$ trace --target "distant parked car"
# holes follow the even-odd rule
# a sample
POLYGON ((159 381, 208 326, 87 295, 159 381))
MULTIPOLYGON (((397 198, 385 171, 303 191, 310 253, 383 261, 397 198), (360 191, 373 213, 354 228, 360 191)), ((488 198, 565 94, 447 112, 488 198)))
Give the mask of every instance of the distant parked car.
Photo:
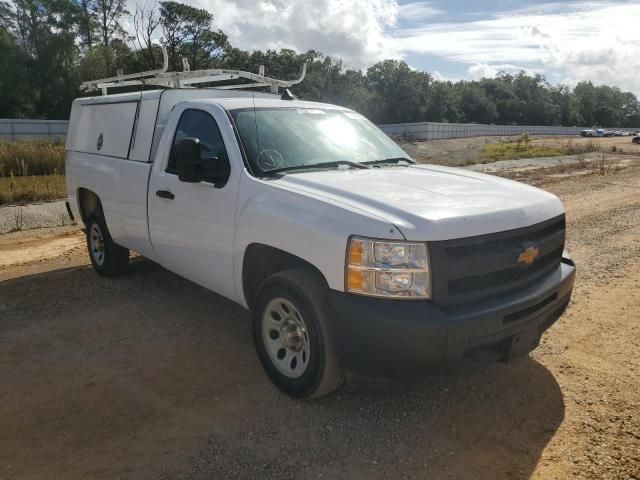
POLYGON ((623 131, 622 134, 624 136, 631 136, 632 134, 632 132, 627 131, 623 131))
POLYGON ((591 129, 585 129, 580 132, 580 135, 583 137, 591 137, 595 136, 595 131, 591 129))
POLYGON ((613 131, 609 131, 605 129, 596 129, 594 133, 594 136, 599 137, 610 137, 614 136, 615 133, 613 131))
POLYGON ((618 131, 614 131, 613 134, 615 136, 623 136, 623 132, 619 130, 618 131))

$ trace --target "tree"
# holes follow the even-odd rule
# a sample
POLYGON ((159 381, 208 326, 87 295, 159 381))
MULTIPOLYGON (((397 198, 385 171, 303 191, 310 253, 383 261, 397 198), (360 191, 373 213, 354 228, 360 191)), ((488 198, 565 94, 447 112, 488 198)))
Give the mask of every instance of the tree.
POLYGON ((126 0, 94 0, 94 12, 97 19, 99 31, 103 46, 108 47, 113 37, 125 34, 120 21, 121 17, 129 12, 126 9, 126 0))
POLYGON ((143 5, 137 5, 133 19, 133 23, 135 32, 135 38, 139 49, 143 56, 143 62, 145 66, 145 70, 154 68, 155 61, 153 43, 152 39, 155 32, 160 24, 160 18, 158 14, 158 3, 148 3, 143 5))
POLYGON ((595 123, 594 111, 596 103, 596 90, 592 82, 579 82, 574 88, 573 92, 577 99, 580 115, 582 118, 585 125, 590 126, 594 125, 595 123))
POLYGON ((568 86, 563 85, 559 85, 551 88, 551 94, 553 98, 553 103, 558 106, 559 116, 559 122, 561 125, 574 126, 582 125, 584 123, 579 111, 579 104, 576 97, 568 86))
POLYGON ((85 49, 91 49, 99 35, 98 31, 99 27, 96 10, 97 10, 96 0, 77 0, 76 4, 79 11, 80 12, 78 24, 78 34, 80 45, 85 49))
POLYGON ((12 9, 8 2, 0 0, 0 29, 4 30, 5 32, 9 30, 14 27, 14 17, 12 9))
POLYGON ((181 70, 180 56, 188 57, 191 69, 207 68, 215 61, 219 61, 222 53, 229 47, 227 37, 223 32, 211 30, 213 15, 205 10, 196 8, 173 1, 162 1, 160 9, 160 23, 164 37, 164 42, 168 51, 170 62, 174 70, 181 70))
POLYGON ((619 127, 640 126, 640 103, 635 95, 610 86, 581 82, 572 89, 562 85, 550 85, 542 75, 499 73, 495 78, 453 83, 434 79, 429 73, 413 69, 401 60, 383 60, 364 71, 347 68, 340 58, 325 55, 313 49, 301 54, 291 49, 247 51, 232 47, 223 31, 213 29, 213 12, 169 0, 158 3, 137 3, 132 20, 132 32, 124 31, 125 0, 0 0, 0 116, 33 116, 47 118, 66 118, 80 81, 113 76, 120 67, 127 73, 156 68, 161 50, 152 43, 162 34, 161 42, 168 48, 172 69, 182 70, 181 57, 188 58, 192 70, 216 67, 247 70, 257 73, 260 65, 264 65, 268 76, 284 79, 297 79, 303 62, 308 62, 307 75, 303 83, 293 86, 292 91, 301 98, 343 105, 361 112, 377 123, 416 122, 423 121, 561 125, 619 127))
POLYGON ((621 125, 626 127, 633 126, 640 126, 640 103, 635 95, 629 91, 622 94, 621 121, 621 125))
POLYGON ((114 39, 109 47, 99 44, 87 51, 80 61, 77 68, 78 75, 82 81, 86 81, 114 76, 119 68, 128 73, 139 71, 142 67, 135 53, 130 49, 126 43, 119 39, 114 39))
POLYGON ((404 61, 386 60, 370 67, 367 71, 367 83, 377 95, 379 101, 377 110, 373 116, 374 121, 394 123, 422 121, 427 120, 426 116, 428 97, 427 93, 431 82, 431 77, 427 73, 410 69, 404 61))
POLYGON ((498 113, 495 104, 487 96, 483 88, 476 82, 470 82, 458 86, 461 91, 460 102, 461 100, 461 110, 463 114, 464 123, 480 123, 489 124, 494 122, 498 117, 498 113))
POLYGON ((77 94, 77 79, 75 69, 77 57, 76 35, 78 20, 78 10, 76 5, 69 0, 14 0, 11 16, 12 32, 17 44, 23 52, 22 63, 23 74, 28 78, 30 103, 37 114, 46 118, 68 118, 71 102, 77 94))
POLYGON ((28 56, 25 53, 16 43, 14 38, 4 26, 0 26, 0 51, 3 53, 0 56, 0 118, 15 118, 28 117, 34 114, 34 108, 33 99, 29 90, 29 80, 25 66, 29 60, 28 56))

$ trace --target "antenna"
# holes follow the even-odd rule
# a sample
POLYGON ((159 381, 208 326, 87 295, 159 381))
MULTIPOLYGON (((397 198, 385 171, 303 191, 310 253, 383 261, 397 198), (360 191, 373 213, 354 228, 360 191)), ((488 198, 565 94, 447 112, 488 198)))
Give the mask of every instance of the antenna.
MULTIPOLYGON (((252 90, 252 98, 253 106, 254 120, 256 139, 257 154, 256 161, 260 157, 261 151, 259 137, 259 131, 257 119, 257 113, 255 98, 255 92, 256 91, 252 90)), ((260 73, 264 75, 264 65, 261 65, 259 69, 260 73)))

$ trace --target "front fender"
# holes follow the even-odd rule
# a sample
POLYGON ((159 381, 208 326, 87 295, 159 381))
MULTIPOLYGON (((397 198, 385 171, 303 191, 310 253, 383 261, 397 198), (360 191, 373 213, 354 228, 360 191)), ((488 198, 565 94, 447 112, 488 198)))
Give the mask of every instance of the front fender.
POLYGON ((344 277, 345 257, 348 238, 352 235, 403 240, 403 236, 394 225, 385 220, 346 204, 314 194, 279 184, 277 180, 263 180, 254 178, 245 173, 241 179, 236 220, 236 237, 234 245, 234 277, 237 296, 247 308, 242 281, 244 254, 249 244, 258 243, 279 249, 301 258, 313 265, 321 272, 330 288, 339 291, 344 291, 344 277))

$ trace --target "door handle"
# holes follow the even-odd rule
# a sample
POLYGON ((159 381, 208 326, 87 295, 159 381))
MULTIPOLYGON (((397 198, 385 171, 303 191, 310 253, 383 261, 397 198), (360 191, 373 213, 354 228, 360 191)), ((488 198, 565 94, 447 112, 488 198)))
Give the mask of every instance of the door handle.
POLYGON ((157 191, 156 192, 156 196, 167 199, 174 199, 175 197, 175 195, 171 192, 167 190, 159 190, 157 191))

